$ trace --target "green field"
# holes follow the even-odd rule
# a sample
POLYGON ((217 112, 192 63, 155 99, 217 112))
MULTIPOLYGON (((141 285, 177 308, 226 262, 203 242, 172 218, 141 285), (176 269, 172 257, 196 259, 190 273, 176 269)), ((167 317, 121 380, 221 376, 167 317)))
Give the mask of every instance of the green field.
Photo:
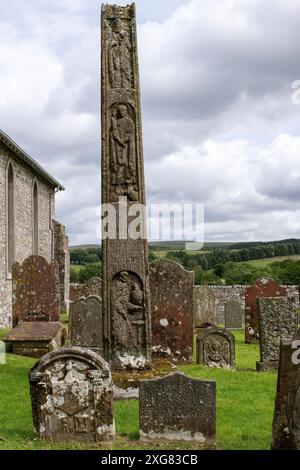
POLYGON ((246 263, 258 268, 263 268, 275 262, 280 262, 285 260, 289 260, 296 261, 300 260, 300 255, 290 255, 286 256, 281 256, 268 258, 252 260, 240 262, 238 263, 246 263))
MULTIPOLYGON (((237 370, 233 371, 214 369, 209 369, 196 365, 187 365, 180 367, 185 373, 196 378, 217 380, 217 449, 270 449, 271 431, 276 383, 276 373, 257 373, 254 368, 259 356, 258 346, 244 344, 244 332, 236 331, 237 370)), ((117 437, 113 445, 85 445, 77 443, 45 443, 36 438, 34 434, 31 419, 31 410, 27 375, 30 368, 36 361, 33 359, 7 354, 7 364, 0 367, 0 449, 86 449, 90 448, 119 449, 185 449, 194 448, 195 444, 179 443, 166 445, 162 443, 147 445, 138 442, 138 401, 115 402, 115 414, 117 437)))

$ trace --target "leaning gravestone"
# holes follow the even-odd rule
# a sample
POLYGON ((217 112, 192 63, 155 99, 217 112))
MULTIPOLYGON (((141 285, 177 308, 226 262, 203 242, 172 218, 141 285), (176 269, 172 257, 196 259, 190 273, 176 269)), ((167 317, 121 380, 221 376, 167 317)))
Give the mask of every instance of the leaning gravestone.
POLYGON ((216 301, 214 292, 208 287, 204 285, 198 285, 194 287, 194 309, 195 307, 194 316, 194 326, 197 328, 202 328, 208 326, 212 326, 216 324, 216 301))
POLYGON ((259 332, 257 304, 257 298, 272 297, 287 296, 286 288, 280 286, 270 278, 261 278, 255 282, 255 284, 245 289, 245 343, 258 343, 259 337, 259 332))
POLYGON ((151 305, 152 333, 152 351, 154 355, 169 357, 172 361, 181 362, 193 362, 193 301, 194 273, 186 270, 177 262, 169 260, 152 261, 149 266, 151 305))
POLYGON ((102 309, 102 302, 100 296, 90 296, 86 298, 82 298, 70 304, 70 341, 72 345, 84 347, 88 348, 100 354, 102 352, 103 344, 102 309))
POLYGON ((111 376, 109 366, 99 355, 87 349, 73 346, 68 346, 55 351, 44 356, 31 370, 29 375, 33 417, 33 421, 36 433, 41 438, 53 441, 104 441, 111 440, 115 434, 113 411, 113 401, 111 376))
POLYGON ((280 357, 277 384, 277 388, 275 405, 272 432, 272 450, 300 450, 300 329, 289 337, 282 338, 280 348, 280 357))
POLYGON ((3 338, 4 342, 9 344, 13 354, 32 357, 39 358, 48 353, 63 346, 64 346, 67 335, 66 330, 61 322, 40 322, 34 321, 36 322, 21 322, 10 332, 3 338))
POLYGON ((266 371, 276 369, 278 368, 280 349, 280 338, 284 336, 289 336, 298 328, 297 319, 297 314, 294 299, 283 297, 274 297, 272 298, 264 298, 258 299, 259 332, 260 348, 260 362, 257 362, 257 371, 266 371))
POLYGON ((41 256, 33 255, 26 259, 23 264, 15 263, 12 268, 13 294, 13 326, 16 326, 18 322, 23 321, 29 322, 32 321, 59 321, 60 305, 60 296, 59 267, 57 261, 53 261, 49 263, 41 256))
POLYGON ((139 407, 139 416, 140 440, 178 440, 195 441, 207 448, 214 448, 215 444, 216 426, 216 383, 213 381, 205 381, 191 378, 179 372, 177 372, 158 379, 148 380, 140 380, 139 407))
POLYGON ((230 300, 225 303, 225 328, 228 329, 242 329, 243 327, 243 318, 244 310, 242 306, 241 302, 240 302, 236 300, 230 300))
POLYGON ((101 116, 102 138, 102 198, 103 218, 102 223, 103 275, 104 354, 113 369, 141 369, 151 363, 151 327, 148 264, 148 248, 146 224, 146 206, 143 161, 139 74, 138 66, 135 4, 123 7, 115 5, 102 5, 101 30, 102 57, 101 62, 101 82, 102 104, 101 116), (116 217, 108 217, 114 213, 116 217))
POLYGON ((206 365, 204 366, 229 369, 235 367, 235 337, 230 332, 218 327, 210 327, 201 331, 197 338, 197 358, 196 360, 197 364, 206 365))

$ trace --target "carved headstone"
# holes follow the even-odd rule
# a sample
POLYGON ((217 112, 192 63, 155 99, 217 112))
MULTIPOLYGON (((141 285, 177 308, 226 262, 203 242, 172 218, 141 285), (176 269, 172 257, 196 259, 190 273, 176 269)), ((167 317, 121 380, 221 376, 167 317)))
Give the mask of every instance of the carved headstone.
POLYGON ((277 450, 300 450, 300 329, 289 337, 282 338, 280 348, 280 358, 277 383, 277 387, 272 432, 272 449, 277 450))
POLYGON ((164 260, 160 261, 154 261, 149 264, 150 278, 151 309, 152 329, 152 353, 159 356, 167 356, 172 360, 178 362, 193 362, 193 303, 194 273, 186 270, 177 262, 169 260, 164 260))
POLYGON ((223 368, 227 369, 235 367, 235 337, 228 331, 224 329, 216 327, 210 327, 201 331, 197 338, 197 364, 204 365, 210 367, 223 368))
POLYGON ((228 329, 242 329, 243 325, 243 322, 244 310, 242 306, 242 303, 236 300, 230 300, 225 303, 225 328, 228 329))
POLYGON ((157 379, 140 381, 139 404, 139 416, 140 440, 177 440, 196 441, 206 448, 214 448, 215 444, 216 426, 216 383, 213 381, 206 381, 193 379, 179 372, 157 379))
POLYGON ((53 260, 50 264, 41 256, 34 255, 26 259, 23 264, 15 263, 12 268, 13 292, 13 324, 14 326, 20 321, 59 321, 60 306, 59 269, 57 261, 53 260))
POLYGON ((88 279, 86 283, 82 284, 71 284, 70 287, 70 301, 74 302, 78 300, 83 297, 85 298, 89 296, 97 296, 102 297, 102 278, 98 277, 93 277, 89 279, 88 279))
POLYGON ((257 362, 257 371, 266 371, 278 368, 280 349, 280 341, 281 337, 290 335, 295 332, 298 326, 297 321, 297 314, 294 299, 283 297, 264 298, 258 299, 259 332, 260 350, 260 362, 257 362))
POLYGON ((102 196, 103 212, 102 235, 103 257, 103 304, 104 326, 104 351, 113 368, 142 368, 151 362, 151 330, 149 296, 148 251, 146 221, 141 119, 140 94, 137 52, 135 5, 128 6, 102 5, 102 65, 101 74, 102 96, 102 196), (110 214, 116 214, 116 225, 110 224, 110 214), (131 230, 132 226, 138 227, 136 231, 131 230))
POLYGON ((70 305, 70 341, 72 345, 86 347, 98 353, 102 353, 103 345, 102 309, 102 302, 100 297, 96 296, 88 296, 90 297, 80 299, 70 305))
POLYGON ((111 376, 108 364, 96 353, 87 349, 73 346, 69 346, 55 351, 46 355, 31 369, 29 376, 34 428, 39 437, 53 441, 104 441, 111 440, 115 434, 113 411, 113 401, 111 376))
POLYGON ((195 309, 194 318, 195 328, 201 328, 209 326, 212 326, 216 324, 216 305, 215 294, 210 288, 205 285, 197 285, 194 289, 194 305, 195 309))
POLYGON ((286 288, 280 286, 275 282, 271 279, 267 278, 261 278, 256 281, 255 284, 245 289, 245 343, 258 343, 259 337, 259 323, 257 307, 257 298, 286 296, 287 294, 286 288))
POLYGON ((63 346, 64 346, 67 335, 66 330, 61 322, 40 322, 34 321, 36 322, 21 322, 10 332, 3 338, 3 341, 10 344, 11 348, 13 354, 32 357, 39 358, 48 353, 63 346))

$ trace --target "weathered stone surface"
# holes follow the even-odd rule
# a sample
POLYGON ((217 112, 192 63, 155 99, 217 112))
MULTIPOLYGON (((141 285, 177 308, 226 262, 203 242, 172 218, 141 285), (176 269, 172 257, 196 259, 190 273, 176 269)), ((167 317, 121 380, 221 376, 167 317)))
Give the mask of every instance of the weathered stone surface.
POLYGON ((54 236, 54 259, 58 262, 59 268, 60 296, 60 300, 61 308, 68 312, 69 310, 69 290, 70 268, 70 264, 69 241, 65 229, 64 225, 59 222, 55 220, 52 220, 54 236))
POLYGON ((234 300, 230 300, 226 302, 225 307, 225 328, 228 329, 242 329, 243 325, 243 321, 245 313, 241 302, 234 300))
POLYGON ((245 293, 245 343, 257 343, 259 339, 259 323, 257 307, 257 298, 272 297, 287 296, 287 292, 285 288, 279 285, 271 279, 267 278, 262 278, 257 280, 253 286, 246 288, 245 293))
POLYGON ((34 255, 26 259, 23 264, 15 263, 12 268, 13 288, 13 325, 15 326, 20 321, 59 321, 60 305, 59 277, 57 260, 49 263, 41 256, 34 255))
POLYGON ((202 328, 208 326, 212 326, 216 324, 216 305, 214 292, 210 288, 205 285, 194 286, 194 305, 195 309, 194 316, 194 325, 197 329, 198 327, 202 328))
POLYGON ((176 372, 159 379, 145 380, 140 381, 140 398, 139 403, 140 407, 139 416, 140 439, 145 440, 152 439, 157 440, 193 440, 198 442, 207 448, 213 448, 215 445, 216 423, 216 385, 214 381, 203 381, 190 378, 179 372, 176 372))
POLYGON ((280 341, 281 337, 290 335, 297 330, 298 325, 297 320, 297 314, 294 301, 292 299, 284 297, 275 297, 271 298, 264 298, 258 299, 259 332, 260 348, 260 362, 257 363, 257 371, 266 371, 278 368, 280 349, 280 341))
POLYGON ((115 432, 113 412, 113 401, 111 376, 108 364, 96 353, 87 349, 73 346, 67 346, 44 356, 31 370, 29 376, 34 428, 39 437, 53 441, 105 441, 113 439, 115 432))
POLYGON ((98 353, 102 353, 103 347, 103 337, 102 314, 102 302, 100 296, 88 296, 90 297, 80 299, 70 305, 70 334, 69 332, 70 341, 72 345, 85 347, 93 350, 98 353))
POLYGON ((280 348, 280 358, 277 383, 277 387, 272 432, 272 449, 277 450, 300 450, 300 329, 289 337, 282 338, 280 348))
POLYGON ((148 265, 148 249, 145 210, 145 195, 143 161, 139 78, 137 54, 135 4, 124 7, 113 5, 102 5, 102 57, 101 66, 102 110, 102 203, 110 206, 109 211, 117 214, 114 234, 110 232, 104 209, 102 228, 103 266, 104 353, 113 368, 142 368, 149 364, 151 359, 151 332, 148 265), (137 217, 140 230, 131 235, 130 224, 135 226, 137 217))
POLYGON ((152 354, 160 356, 165 356, 176 362, 193 362, 193 303, 194 273, 185 270, 179 263, 169 260, 163 260, 159 261, 154 261, 149 265, 150 279, 151 308, 152 330, 152 354))
POLYGON ((13 354, 39 358, 48 353, 63 346, 64 346, 67 334, 65 329, 60 322, 20 322, 16 327, 3 338, 3 341, 10 344, 13 354))
POLYGON ((78 300, 83 297, 85 298, 92 295, 102 297, 102 278, 98 277, 92 277, 84 284, 72 284, 71 283, 69 293, 70 291, 69 297, 70 295, 70 301, 74 302, 78 300))
POLYGON ((229 369, 235 367, 235 337, 228 331, 222 328, 214 327, 210 327, 202 331, 197 337, 197 364, 206 365, 204 366, 229 369))

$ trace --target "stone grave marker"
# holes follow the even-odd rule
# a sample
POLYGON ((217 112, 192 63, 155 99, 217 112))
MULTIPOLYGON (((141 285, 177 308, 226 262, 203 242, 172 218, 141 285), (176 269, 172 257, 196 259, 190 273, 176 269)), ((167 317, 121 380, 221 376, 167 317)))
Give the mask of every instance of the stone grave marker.
POLYGON ((216 324, 216 301, 214 292, 210 288, 205 285, 198 285, 194 287, 194 305, 195 309, 194 316, 194 326, 197 328, 201 328, 209 326, 212 326, 216 324))
POLYGON ((228 331, 222 328, 216 327, 209 327, 209 328, 202 330, 197 337, 197 358, 196 360, 197 364, 206 365, 204 366, 228 369, 235 367, 235 337, 228 331))
POLYGON ((48 353, 49 352, 64 346, 67 334, 63 325, 59 322, 38 322, 21 322, 10 332, 3 338, 4 342, 10 345, 13 354, 39 358, 48 353))
POLYGON ((257 371, 266 371, 278 368, 280 349, 280 339, 284 336, 288 336, 297 330, 297 314, 294 299, 283 297, 273 297, 271 298, 261 298, 257 300, 258 304, 259 328, 260 350, 260 362, 257 362, 257 371))
POLYGON ((112 381, 109 366, 101 357, 89 349, 72 346, 68 346, 45 355, 31 370, 29 376, 34 428, 40 438, 52 441, 109 441, 113 439, 115 434, 113 406, 112 381))
POLYGON ((205 448, 214 448, 215 444, 216 428, 216 383, 213 381, 208 381, 193 379, 179 372, 175 372, 162 378, 140 381, 139 406, 140 440, 178 440, 195 441, 205 448))
POLYGON ((21 321, 29 322, 32 321, 59 321, 60 305, 60 293, 59 270, 58 263, 54 260, 49 264, 43 256, 33 255, 26 259, 22 264, 14 263, 12 270, 13 292, 13 326, 15 326, 21 321))
POLYGON ((230 300, 225 303, 225 328, 228 329, 242 329, 243 327, 243 322, 244 310, 242 306, 242 303, 236 300, 230 300))
POLYGON ((99 277, 95 277, 88 279, 88 281, 84 284, 71 284, 70 286, 69 293, 70 301, 74 302, 78 300, 83 297, 96 296, 103 298, 102 297, 102 279, 99 277))
POLYGON ((103 348, 103 337, 102 314, 102 302, 100 296, 88 296, 90 297, 80 299, 70 304, 70 341, 72 345, 86 347, 100 354, 103 348))
POLYGON ((265 297, 272 297, 287 296, 287 292, 285 288, 279 285, 270 278, 261 278, 256 281, 254 285, 246 288, 245 293, 245 343, 258 343, 259 339, 259 324, 257 306, 257 299, 265 297))
POLYGON ((170 260, 152 261, 149 266, 151 303, 152 335, 152 351, 154 355, 169 357, 172 361, 179 362, 193 362, 193 301, 194 273, 185 270, 179 263, 170 260))
POLYGON ((277 383, 277 387, 272 430, 272 444, 271 446, 273 450, 300 450, 300 329, 288 337, 283 337, 281 341, 280 350, 280 357, 277 383))

